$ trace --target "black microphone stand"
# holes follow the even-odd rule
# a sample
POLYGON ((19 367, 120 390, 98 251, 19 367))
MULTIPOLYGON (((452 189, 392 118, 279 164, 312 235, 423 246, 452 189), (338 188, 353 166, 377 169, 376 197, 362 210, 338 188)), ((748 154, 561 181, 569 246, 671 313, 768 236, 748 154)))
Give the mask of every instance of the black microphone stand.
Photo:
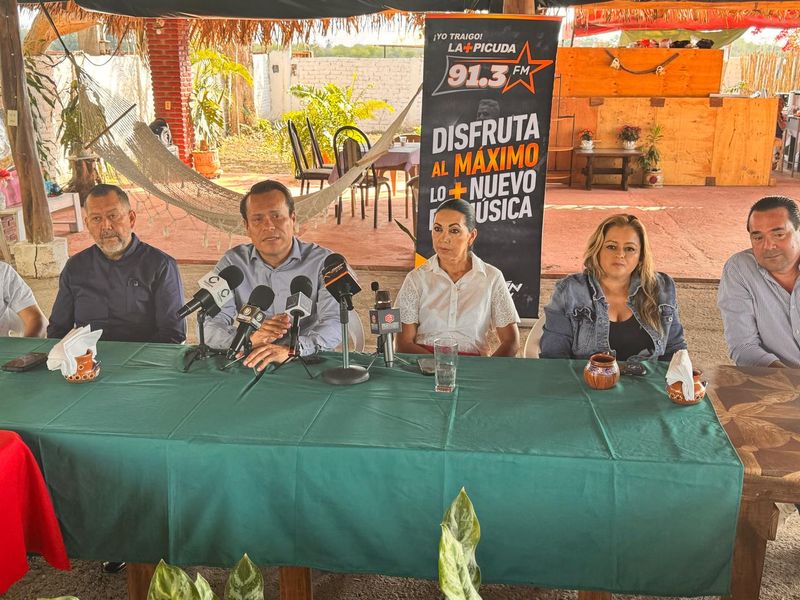
POLYGON ((291 332, 295 332, 290 334, 290 352, 288 357, 283 361, 275 366, 272 372, 275 372, 286 364, 295 360, 298 360, 303 366, 310 379, 314 379, 314 375, 310 372, 307 362, 299 353, 298 345, 299 347, 299 325, 300 313, 296 313, 292 315, 293 321, 291 332))
POLYGON ((408 366, 412 364, 400 357, 395 355, 392 340, 387 340, 387 336, 393 336, 393 334, 379 334, 377 337, 376 351, 370 355, 372 359, 366 368, 368 371, 379 357, 383 355, 385 367, 390 368, 408 366), (399 363, 397 366, 395 363, 399 363))
POLYGON ((199 335, 199 344, 187 350, 184 355, 184 367, 183 372, 188 372, 192 364, 197 360, 204 360, 213 356, 226 355, 225 351, 212 348, 205 343, 204 328, 204 322, 208 312, 204 309, 200 309, 197 316, 199 335))
POLYGON ((348 311, 353 309, 351 294, 343 294, 340 299, 340 320, 342 327, 342 357, 343 363, 342 367, 331 368, 323 371, 323 379, 328 383, 334 385, 351 385, 361 383, 369 379, 369 374, 368 370, 361 366, 355 365, 350 366, 349 357, 349 332, 348 327, 349 319, 349 315, 348 311))

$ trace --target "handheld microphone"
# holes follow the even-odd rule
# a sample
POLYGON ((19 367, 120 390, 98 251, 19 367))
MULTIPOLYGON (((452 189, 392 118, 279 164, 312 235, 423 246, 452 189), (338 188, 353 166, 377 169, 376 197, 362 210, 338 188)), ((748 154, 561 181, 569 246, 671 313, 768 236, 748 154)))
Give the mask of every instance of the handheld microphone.
POLYGON ((380 290, 378 282, 372 282, 371 288, 375 293, 375 304, 374 309, 370 310, 370 329, 372 333, 378 335, 378 352, 383 354, 384 362, 387 367, 392 367, 394 362, 393 336, 401 331, 402 326, 398 309, 392 307, 389 292, 384 290, 380 290))
POLYGON ((266 318, 265 312, 273 303, 275 294, 272 289, 265 285, 259 285, 252 291, 247 303, 239 311, 235 317, 239 325, 227 353, 228 359, 233 359, 241 349, 249 344, 249 339, 253 332, 259 329, 266 318))
POLYGON ((226 304, 233 296, 232 291, 242 283, 244 277, 242 271, 234 265, 230 265, 217 273, 212 270, 197 282, 201 289, 194 294, 193 298, 177 311, 177 318, 183 318, 199 309, 204 311, 209 316, 213 316, 218 313, 220 308, 226 304))
POLYGON ((343 256, 335 253, 326 257, 324 262, 322 275, 324 284, 327 290, 340 302, 345 301, 348 310, 353 310, 352 300, 352 296, 362 290, 354 275, 350 270, 343 256))
POLYGON ((286 313, 292 317, 292 323, 290 331, 289 354, 290 357, 299 356, 299 322, 302 317, 310 316, 312 309, 312 303, 311 296, 313 292, 311 280, 307 276, 299 275, 293 279, 290 285, 290 290, 291 294, 288 298, 286 304, 286 313))

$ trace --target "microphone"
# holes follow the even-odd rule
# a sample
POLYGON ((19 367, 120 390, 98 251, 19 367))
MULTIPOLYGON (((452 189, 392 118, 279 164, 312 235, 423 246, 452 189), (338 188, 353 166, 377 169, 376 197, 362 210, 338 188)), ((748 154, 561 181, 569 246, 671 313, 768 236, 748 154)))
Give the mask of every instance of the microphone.
POLYGON ((290 290, 291 294, 287 299, 285 312, 292 317, 292 323, 290 331, 289 356, 294 357, 299 356, 299 322, 302 317, 310 316, 312 309, 312 303, 311 296, 313 292, 311 280, 307 276, 299 275, 293 279, 290 285, 290 290))
POLYGON ((375 304, 374 309, 370 310, 370 332, 378 335, 378 343, 377 352, 383 354, 384 362, 387 367, 392 367, 394 362, 393 336, 401 331, 402 326, 398 309, 391 307, 390 295, 388 291, 380 290, 378 282, 372 282, 371 288, 375 293, 375 304))
POLYGON ((242 271, 234 265, 230 265, 217 273, 212 270, 200 279, 198 283, 201 289, 196 292, 191 300, 177 311, 177 318, 183 318, 199 309, 212 316, 218 313, 220 308, 226 304, 232 297, 232 291, 242 283, 244 277, 242 271))
POLYGON ((265 311, 273 304, 275 294, 272 289, 265 285, 258 285, 251 293, 247 303, 239 311, 235 317, 239 325, 227 353, 227 358, 232 359, 245 346, 249 344, 249 339, 253 332, 259 329, 266 317, 265 311))
POLYGON ((362 290, 356 279, 354 274, 350 272, 349 268, 343 256, 335 253, 326 257, 324 262, 322 274, 325 287, 340 303, 344 300, 348 310, 353 310, 352 299, 352 295, 356 294, 362 290))

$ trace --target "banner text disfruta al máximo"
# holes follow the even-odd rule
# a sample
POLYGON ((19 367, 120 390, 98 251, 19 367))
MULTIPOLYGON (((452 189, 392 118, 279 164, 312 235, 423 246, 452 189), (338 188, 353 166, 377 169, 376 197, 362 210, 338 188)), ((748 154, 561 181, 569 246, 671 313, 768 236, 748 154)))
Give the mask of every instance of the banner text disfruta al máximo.
POLYGON ((474 249, 477 256, 502 270, 521 318, 538 317, 542 228, 548 140, 555 64, 560 18, 519 15, 467 15, 429 14, 426 21, 422 118, 422 138, 417 235, 417 264, 432 256, 431 229, 435 210, 445 199, 460 198, 471 202, 477 215, 478 233, 474 249))

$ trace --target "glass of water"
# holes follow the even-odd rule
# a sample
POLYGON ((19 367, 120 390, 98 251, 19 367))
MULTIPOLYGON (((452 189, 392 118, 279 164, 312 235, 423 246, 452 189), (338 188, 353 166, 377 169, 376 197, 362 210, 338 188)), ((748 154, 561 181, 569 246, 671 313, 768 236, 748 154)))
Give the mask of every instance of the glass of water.
POLYGON ((454 391, 456 384, 456 376, 458 357, 458 345, 455 339, 450 337, 437 338, 434 342, 435 376, 435 391, 448 393, 454 391))

